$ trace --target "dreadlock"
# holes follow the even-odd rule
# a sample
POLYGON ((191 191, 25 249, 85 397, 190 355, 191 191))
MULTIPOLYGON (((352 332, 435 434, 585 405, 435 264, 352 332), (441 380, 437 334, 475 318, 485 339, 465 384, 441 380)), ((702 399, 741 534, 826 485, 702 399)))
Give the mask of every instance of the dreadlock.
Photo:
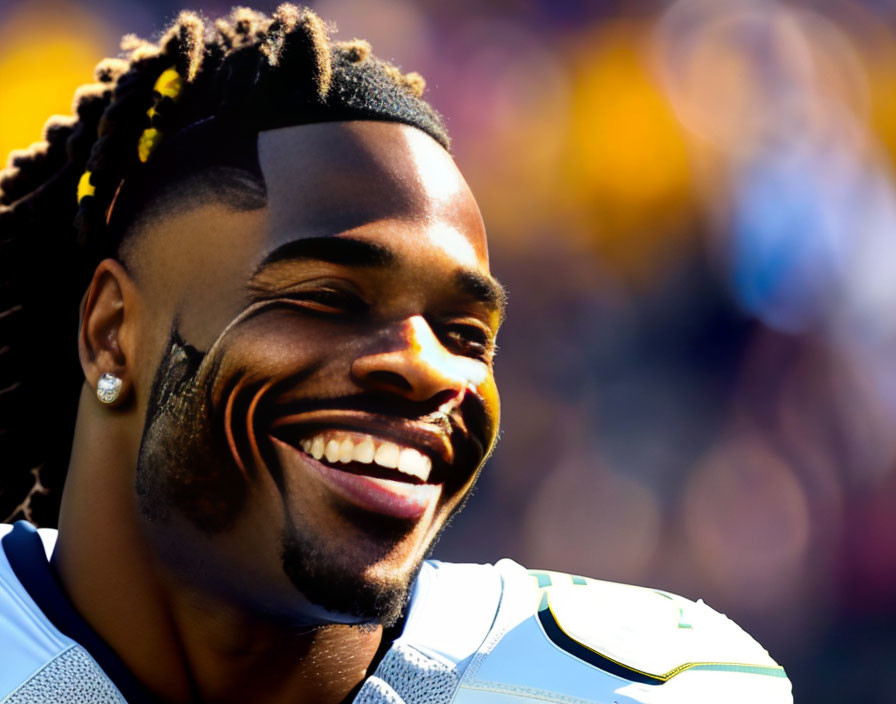
POLYGON ((252 136, 262 130, 307 123, 355 119, 398 121, 424 130, 447 149, 450 144, 440 117, 422 98, 423 78, 375 58, 366 41, 333 42, 325 24, 310 10, 285 3, 270 16, 242 7, 211 23, 193 13, 184 11, 156 43, 128 35, 122 41, 123 58, 105 58, 95 69, 96 82, 82 86, 75 93, 72 116, 50 118, 41 141, 27 150, 12 152, 8 168, 0 173, 0 506, 0 520, 26 519, 43 526, 55 526, 72 441, 79 389, 83 382, 76 346, 78 304, 98 262, 105 256, 118 256, 129 227, 176 172, 181 179, 208 167, 219 167, 215 190, 229 194, 260 188, 263 203, 263 179, 250 162, 258 157, 233 135, 252 136), (227 178, 229 165, 255 178, 227 178))

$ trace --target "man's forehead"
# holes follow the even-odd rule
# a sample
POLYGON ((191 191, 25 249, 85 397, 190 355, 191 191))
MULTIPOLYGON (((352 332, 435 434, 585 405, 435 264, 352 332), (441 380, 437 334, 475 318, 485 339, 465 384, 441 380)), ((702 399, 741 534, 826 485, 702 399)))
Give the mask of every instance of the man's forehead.
POLYGON ((365 224, 383 221, 414 221, 418 227, 423 223, 450 236, 457 246, 472 249, 477 259, 487 262, 487 250, 481 217, 472 195, 449 154, 429 136, 415 128, 400 124, 358 121, 310 124, 262 132, 258 137, 258 159, 267 189, 269 232, 274 241, 318 237, 351 231, 365 224))

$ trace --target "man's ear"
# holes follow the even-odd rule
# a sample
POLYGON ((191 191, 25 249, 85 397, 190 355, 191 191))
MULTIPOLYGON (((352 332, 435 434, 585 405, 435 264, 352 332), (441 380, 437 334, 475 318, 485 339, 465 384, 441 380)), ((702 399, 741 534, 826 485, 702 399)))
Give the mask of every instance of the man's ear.
POLYGON ((133 387, 135 338, 139 296, 133 280, 120 263, 112 259, 105 259, 98 264, 82 304, 78 345, 80 362, 88 384, 95 389, 100 378, 105 373, 113 374, 122 380, 120 398, 127 400, 133 387))

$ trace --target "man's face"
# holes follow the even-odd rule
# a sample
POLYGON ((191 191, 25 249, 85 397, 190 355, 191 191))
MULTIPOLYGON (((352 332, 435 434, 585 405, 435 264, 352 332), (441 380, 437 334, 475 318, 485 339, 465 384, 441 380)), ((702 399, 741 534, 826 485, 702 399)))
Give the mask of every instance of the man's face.
POLYGON ((393 123, 355 122, 306 125, 261 133, 258 155, 268 191, 267 207, 246 212, 209 202, 150 221, 136 237, 128 258, 144 300, 146 321, 134 387, 145 421, 136 481, 144 529, 150 543, 176 578, 276 614, 305 620, 392 620, 401 608, 407 589, 432 541, 471 489, 477 471, 495 443, 499 409, 491 362, 503 299, 489 272, 485 233, 476 203, 448 153, 422 131, 393 123))

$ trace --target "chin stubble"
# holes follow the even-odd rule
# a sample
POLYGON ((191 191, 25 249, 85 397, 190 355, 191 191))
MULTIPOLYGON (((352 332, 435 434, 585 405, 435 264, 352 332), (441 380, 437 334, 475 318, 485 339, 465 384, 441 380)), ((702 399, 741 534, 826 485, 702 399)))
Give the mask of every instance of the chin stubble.
POLYGON ((406 578, 393 581, 372 581, 365 579, 360 569, 354 571, 340 568, 329 555, 301 534, 294 532, 285 532, 282 539, 281 559, 284 571, 296 588, 312 603, 332 613, 347 616, 358 624, 381 625, 387 629, 395 624, 401 616, 408 601, 410 589, 422 565, 421 559, 406 578))

